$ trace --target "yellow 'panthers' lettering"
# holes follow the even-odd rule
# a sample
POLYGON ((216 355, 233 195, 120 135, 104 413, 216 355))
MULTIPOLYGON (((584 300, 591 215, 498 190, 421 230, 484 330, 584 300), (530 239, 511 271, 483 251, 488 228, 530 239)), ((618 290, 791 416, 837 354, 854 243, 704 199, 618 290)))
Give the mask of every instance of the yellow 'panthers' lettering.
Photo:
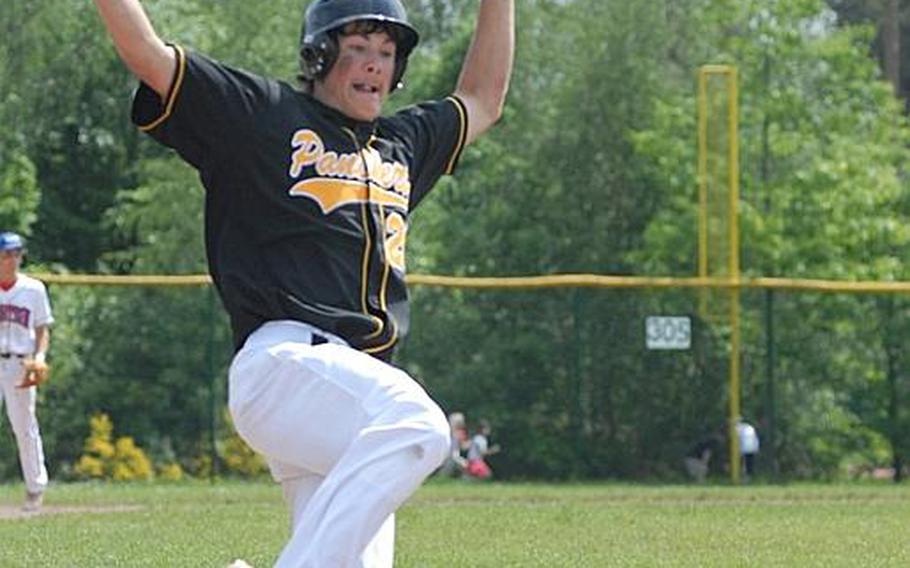
POLYGON ((316 173, 323 178, 342 179, 366 182, 369 178, 375 184, 387 191, 394 191, 407 199, 411 190, 409 170, 406 166, 398 162, 385 162, 375 149, 367 147, 360 153, 340 154, 333 151, 326 151, 325 146, 318 134, 309 129, 302 129, 295 132, 291 139, 292 152, 289 174, 292 179, 299 178, 306 167, 315 166, 316 173))
POLYGON ((316 133, 308 129, 296 131, 292 139, 292 147, 297 149, 293 153, 291 167, 289 173, 291 178, 295 178, 299 177, 304 167, 314 164, 320 155, 322 155, 324 148, 322 141, 316 133))
POLYGON ((385 247, 386 257, 390 265, 401 272, 405 272, 405 245, 407 229, 407 224, 404 218, 398 212, 393 212, 386 218, 385 237, 385 247))

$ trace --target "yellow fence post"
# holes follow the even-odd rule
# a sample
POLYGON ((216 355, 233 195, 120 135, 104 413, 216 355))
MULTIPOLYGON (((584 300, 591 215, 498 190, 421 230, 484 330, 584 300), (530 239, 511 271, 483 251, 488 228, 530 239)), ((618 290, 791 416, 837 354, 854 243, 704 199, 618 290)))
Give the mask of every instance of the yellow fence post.
MULTIPOLYGON (((740 478, 739 444, 735 424, 740 415, 740 352, 741 348, 740 311, 740 266, 738 204, 739 199, 738 80, 736 68, 728 65, 706 65, 699 68, 698 79, 698 277, 703 278, 722 276, 724 271, 729 284, 729 309, 727 315, 730 328, 730 350, 728 400, 729 404, 728 429, 731 481, 738 484, 740 478), (716 136, 710 126, 715 100, 709 82, 714 76, 724 80, 723 98, 726 108, 724 115, 726 131, 716 136), (726 204, 721 198, 724 193, 726 204), (718 171, 725 165, 725 171, 718 171)), ((717 295, 707 288, 700 295, 700 312, 704 318, 712 312, 711 299, 717 300, 717 295)))

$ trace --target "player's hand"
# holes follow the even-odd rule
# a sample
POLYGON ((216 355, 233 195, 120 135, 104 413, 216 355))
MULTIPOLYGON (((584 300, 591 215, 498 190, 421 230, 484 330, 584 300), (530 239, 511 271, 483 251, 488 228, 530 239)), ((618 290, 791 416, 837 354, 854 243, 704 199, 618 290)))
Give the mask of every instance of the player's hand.
POLYGON ((16 387, 22 389, 40 385, 49 379, 50 368, 45 361, 29 360, 24 363, 25 374, 23 381, 16 387))

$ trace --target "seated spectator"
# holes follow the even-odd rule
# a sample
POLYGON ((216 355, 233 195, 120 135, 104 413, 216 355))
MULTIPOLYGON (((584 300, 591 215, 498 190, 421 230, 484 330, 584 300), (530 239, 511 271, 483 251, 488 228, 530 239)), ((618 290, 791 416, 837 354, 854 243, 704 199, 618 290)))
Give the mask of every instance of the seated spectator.
POLYGON ((710 461, 718 449, 720 442, 719 436, 715 435, 709 435, 698 441, 690 450, 687 454, 684 461, 686 471, 695 483, 704 483, 709 472, 710 468, 710 461))
POLYGON ((467 458, 467 466, 465 472, 465 477, 483 480, 490 479, 493 474, 492 470, 485 460, 487 456, 497 453, 501 450, 498 445, 489 446, 489 437, 491 433, 491 426, 487 420, 481 419, 478 424, 478 430, 472 438, 468 449, 467 458))

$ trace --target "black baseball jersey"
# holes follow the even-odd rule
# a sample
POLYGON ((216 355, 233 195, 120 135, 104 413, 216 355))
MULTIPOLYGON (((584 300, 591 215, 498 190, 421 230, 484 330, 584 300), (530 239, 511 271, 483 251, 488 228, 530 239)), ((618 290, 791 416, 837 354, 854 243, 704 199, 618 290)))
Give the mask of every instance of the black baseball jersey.
POLYGON ((299 320, 339 335, 356 348, 382 358, 389 357, 397 341, 407 333, 409 318, 404 256, 409 215, 443 173, 452 173, 465 143, 467 116, 463 102, 454 97, 409 107, 392 116, 365 123, 352 119, 287 84, 226 66, 199 54, 174 47, 179 64, 166 100, 142 84, 133 102, 133 121, 156 140, 176 150, 182 158, 197 169, 206 191, 205 238, 209 269, 231 320, 236 348, 262 323, 273 320, 299 320))

